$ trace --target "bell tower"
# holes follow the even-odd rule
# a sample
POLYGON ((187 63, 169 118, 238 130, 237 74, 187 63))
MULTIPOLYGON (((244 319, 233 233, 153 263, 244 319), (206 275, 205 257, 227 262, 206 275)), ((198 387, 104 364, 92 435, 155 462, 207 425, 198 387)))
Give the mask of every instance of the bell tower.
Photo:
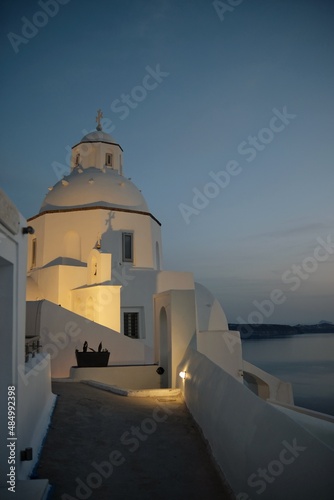
POLYGON ((105 171, 109 169, 113 170, 123 176, 123 150, 119 144, 113 139, 113 137, 103 131, 101 121, 103 114, 100 108, 97 112, 96 121, 97 122, 96 131, 86 134, 79 143, 72 147, 71 170, 77 169, 79 173, 88 168, 93 167, 105 171))

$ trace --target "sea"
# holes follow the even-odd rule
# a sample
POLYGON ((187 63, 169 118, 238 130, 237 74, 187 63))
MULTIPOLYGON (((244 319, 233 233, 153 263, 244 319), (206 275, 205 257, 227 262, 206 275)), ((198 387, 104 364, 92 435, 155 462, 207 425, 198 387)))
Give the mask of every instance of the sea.
POLYGON ((273 375, 285 381, 291 382, 293 389, 295 405, 314 410, 334 416, 334 333, 304 334, 288 336, 283 338, 259 339, 254 340, 248 339, 242 340, 243 354, 244 359, 273 375))

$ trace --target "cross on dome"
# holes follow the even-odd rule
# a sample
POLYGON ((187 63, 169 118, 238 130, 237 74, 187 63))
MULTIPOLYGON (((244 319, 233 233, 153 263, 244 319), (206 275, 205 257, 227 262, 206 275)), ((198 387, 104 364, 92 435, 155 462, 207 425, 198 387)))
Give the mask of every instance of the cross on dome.
POLYGON ((101 119, 103 118, 103 113, 100 108, 99 110, 98 108, 97 114, 96 121, 98 124, 96 128, 98 131, 102 131, 101 119))

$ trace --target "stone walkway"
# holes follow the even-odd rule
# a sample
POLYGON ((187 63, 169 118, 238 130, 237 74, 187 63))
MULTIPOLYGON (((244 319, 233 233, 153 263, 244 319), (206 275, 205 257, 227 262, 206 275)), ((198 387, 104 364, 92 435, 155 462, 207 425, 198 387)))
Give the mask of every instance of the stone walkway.
POLYGON ((115 500, 201 500, 230 499, 234 498, 222 481, 215 467, 205 444, 185 405, 180 397, 137 398, 120 396, 80 383, 54 382, 53 392, 59 395, 49 430, 36 472, 37 478, 48 478, 53 488, 50 496, 52 500, 115 500))

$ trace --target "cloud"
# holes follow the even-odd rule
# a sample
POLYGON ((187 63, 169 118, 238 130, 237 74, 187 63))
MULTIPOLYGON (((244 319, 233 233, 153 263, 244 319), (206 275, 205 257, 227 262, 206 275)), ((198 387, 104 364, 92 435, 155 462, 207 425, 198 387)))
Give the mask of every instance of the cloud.
POLYGON ((334 224, 319 222, 310 222, 312 223, 302 224, 301 225, 283 229, 279 229, 251 235, 247 237, 251 239, 258 238, 284 238, 297 236, 304 235, 309 235, 310 233, 318 235, 323 234, 324 230, 328 231, 328 230, 333 228, 334 224))

